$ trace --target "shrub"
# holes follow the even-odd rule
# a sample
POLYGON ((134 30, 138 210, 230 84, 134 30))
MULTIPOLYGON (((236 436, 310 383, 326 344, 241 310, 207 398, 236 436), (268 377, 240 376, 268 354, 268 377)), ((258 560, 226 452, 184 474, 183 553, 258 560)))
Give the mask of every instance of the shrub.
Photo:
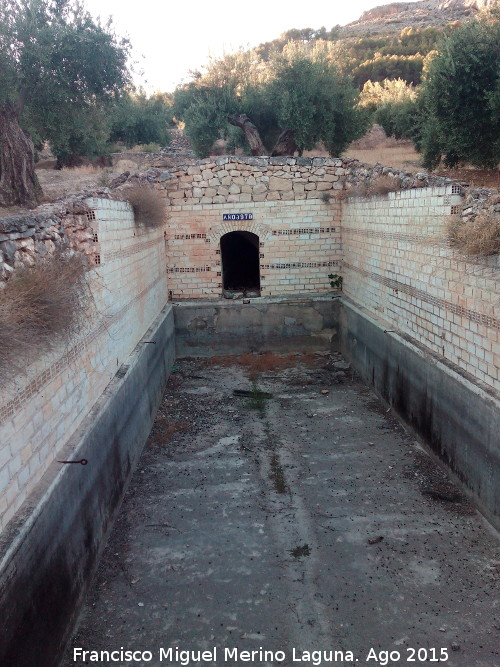
POLYGON ((442 158, 447 168, 466 164, 489 169, 496 168, 500 160, 500 54, 498 46, 500 39, 500 12, 498 6, 466 23, 447 36, 439 48, 439 53, 430 62, 421 93, 425 112, 423 120, 421 145, 424 167, 432 169, 438 166, 442 158))
POLYGON ((418 143, 421 131, 420 125, 421 119, 421 113, 419 101, 408 100, 402 102, 386 103, 380 106, 375 112, 373 117, 375 122, 381 125, 388 136, 392 136, 398 139, 408 139, 418 143))
POLYGON ((86 274, 88 266, 86 259, 82 255, 57 253, 47 258, 39 259, 30 267, 19 267, 0 291, 0 380, 7 381, 22 370, 26 363, 41 354, 49 351, 57 344, 67 339, 77 331, 89 309, 91 296, 86 274))
POLYGON ((151 153, 158 153, 160 150, 160 145, 157 143, 151 142, 153 143, 150 143, 144 144, 140 146, 142 152, 151 153))
POLYGON ((163 224, 165 220, 165 203, 156 190, 150 186, 145 184, 137 184, 127 190, 125 195, 126 199, 131 205, 133 209, 135 222, 138 225, 142 225, 149 228, 157 227, 163 224))
POLYGON ((367 195, 382 195, 391 192, 399 191, 401 187, 400 179, 397 177, 386 175, 381 175, 372 181, 369 185, 367 189, 367 195))
POLYGON ((447 226, 447 236, 450 246, 467 256, 484 256, 500 254, 500 218, 488 212, 484 212, 477 215, 475 219, 470 221, 465 221, 459 216, 452 216, 448 219, 447 226))

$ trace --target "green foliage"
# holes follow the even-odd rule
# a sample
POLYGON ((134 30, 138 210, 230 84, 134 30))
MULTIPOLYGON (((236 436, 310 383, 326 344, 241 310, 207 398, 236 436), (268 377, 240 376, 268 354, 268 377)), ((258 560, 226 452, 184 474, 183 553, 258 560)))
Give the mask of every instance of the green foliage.
POLYGON ((339 154, 365 127, 363 114, 356 107, 356 92, 348 78, 340 73, 329 57, 329 50, 322 47, 312 49, 292 44, 266 67, 250 54, 240 54, 210 63, 206 74, 187 85, 177 89, 174 98, 173 110, 176 118, 185 122, 187 133, 197 154, 201 156, 208 155, 215 140, 221 137, 228 139, 232 147, 247 147, 243 132, 228 124, 228 115, 245 113, 258 129, 263 142, 270 152, 280 133, 286 129, 293 130, 299 153, 314 146, 321 139, 332 154, 339 154))
POLYGON ((278 122, 281 128, 293 130, 299 154, 306 150, 312 149, 317 142, 322 141, 331 155, 339 155, 353 139, 360 135, 363 128, 360 115, 356 108, 356 93, 350 81, 339 73, 336 67, 322 56, 312 59, 300 49, 295 48, 277 61, 272 82, 269 87, 270 95, 277 112, 278 122))
POLYGON ((400 102, 388 102, 380 106, 375 112, 373 116, 374 121, 382 126, 388 136, 393 136, 397 139, 409 139, 418 144, 421 130, 420 121, 421 117, 419 105, 417 101, 407 100, 400 102))
POLYGON ((330 281, 330 286, 333 288, 338 289, 342 289, 343 280, 342 276, 341 276, 337 274, 329 274, 328 277, 330 281))
MULTIPOLYGON (((455 25, 451 25, 444 29, 431 27, 425 28, 414 28, 406 27, 398 34, 381 35, 374 37, 353 38, 349 37, 341 38, 341 26, 335 26, 329 31, 323 27, 318 30, 306 29, 293 29, 284 33, 277 39, 260 45, 254 51, 263 62, 270 62, 285 49, 288 43, 292 42, 304 45, 310 45, 321 40, 341 45, 342 49, 348 57, 351 71, 366 61, 393 56, 406 57, 419 55, 423 57, 437 46, 444 33, 454 29, 455 25)), ((394 63, 390 63, 392 68, 378 80, 400 76, 394 74, 394 63)))
POLYGON ((174 111, 176 119, 185 121, 186 126, 185 130, 197 155, 204 157, 208 156, 215 141, 219 138, 224 136, 228 126, 227 117, 230 113, 240 112, 240 103, 234 91, 228 87, 209 87, 201 83, 199 87, 191 86, 178 89, 174 98, 174 111))
POLYGON ((375 81, 382 81, 385 79, 393 79, 400 78, 409 83, 416 85, 420 83, 422 75, 424 59, 422 55, 418 54, 406 56, 392 55, 383 55, 377 54, 375 57, 360 64, 354 68, 353 73, 354 82, 361 88, 368 80, 375 81))
POLYGON ((101 140, 107 122, 101 113, 103 107, 125 84, 128 76, 126 63, 129 49, 128 42, 117 38, 113 32, 110 24, 103 26, 92 18, 77 1, 70 0, 0 0, 2 19, 0 26, 0 104, 7 104, 18 110, 22 126, 32 131, 38 140, 48 139, 60 152, 58 156, 64 157, 72 149, 92 151, 101 140), (83 138, 83 131, 95 133, 95 137, 83 138))
POLYGON ((59 119, 58 130, 51 136, 50 143, 52 151, 57 158, 57 164, 58 168, 77 165, 80 157, 93 158, 106 153, 110 127, 109 119, 105 108, 96 105, 88 107, 83 106, 68 117, 59 119))
POLYGON ((172 124, 173 115, 170 96, 160 93, 156 93, 148 98, 143 91, 135 92, 123 91, 115 103, 111 115, 110 142, 122 142, 129 148, 137 144, 158 144, 164 147, 170 140, 169 128, 172 124))
POLYGON ((248 148, 242 131, 228 125, 227 115, 245 112, 258 129, 264 145, 271 149, 282 129, 295 130, 299 152, 311 147, 319 139, 323 140, 332 154, 337 154, 368 125, 370 113, 387 102, 401 104, 401 108, 384 109, 385 116, 399 115, 394 130, 403 136, 413 132, 412 128, 402 127, 416 93, 411 84, 417 84, 425 71, 427 60, 445 32, 449 32, 454 28, 406 28, 398 35, 357 38, 340 38, 341 31, 337 25, 330 30, 294 29, 252 50, 238 52, 210 62, 203 72, 196 72, 192 82, 177 89, 174 96, 173 112, 177 120, 183 120, 199 155, 207 155, 216 139, 227 138, 229 148, 248 148), (360 88, 365 84, 360 107, 355 108, 355 94, 349 80, 350 72, 354 72, 354 81, 360 88))
POLYGON ((218 97, 214 96, 206 100, 195 100, 187 109, 184 115, 184 120, 186 124, 186 133, 190 140, 193 149, 198 156, 202 157, 206 157, 210 154, 213 144, 221 135, 222 127, 226 124, 226 120, 222 118, 224 114, 224 101, 223 97, 218 97))
POLYGON ((310 28, 300 29, 292 29, 285 32, 278 38, 270 42, 263 43, 256 48, 255 52, 263 62, 271 61, 277 54, 281 53, 286 45, 290 42, 297 42, 305 44, 321 40, 335 42, 339 37, 341 29, 340 25, 336 25, 329 32, 324 26, 318 30, 314 30, 310 28))
POLYGON ((116 91, 125 82, 128 44, 118 40, 110 30, 110 26, 103 27, 86 12, 81 5, 67 0, 0 0, 2 15, 0 42, 4 67, 0 71, 0 87, 4 101, 15 103, 28 101, 18 99, 27 95, 39 105, 45 106, 53 97, 64 102, 82 103, 89 102, 96 96, 108 95, 116 91))
POLYGON ((424 152, 424 167, 435 168, 443 156, 446 166, 468 163, 480 167, 494 168, 500 162, 500 116, 499 112, 500 70, 500 14, 497 9, 463 25, 448 36, 441 46, 438 55, 430 62, 423 86, 422 101, 426 109, 425 120, 423 125, 421 145, 424 152))
MULTIPOLYGON (((408 56, 418 54, 425 55, 436 48, 443 35, 443 29, 432 27, 422 28, 404 27, 400 33, 399 38, 390 40, 379 49, 380 55, 389 55, 408 56)), ((453 29, 453 26, 448 26, 447 30, 453 29)))
POLYGON ((388 78, 393 79, 400 77, 415 84, 421 79, 422 63, 429 52, 436 48, 444 33, 449 32, 456 27, 452 24, 446 28, 404 28, 400 34, 381 35, 374 37, 353 38, 349 37, 342 38, 340 26, 336 26, 329 31, 324 28, 313 30, 309 28, 300 30, 294 29, 283 33, 278 39, 262 44, 254 50, 263 62, 270 62, 286 49, 290 42, 310 47, 321 41, 329 42, 331 46, 335 45, 336 56, 334 61, 341 70, 346 64, 349 71, 354 73, 356 83, 361 87, 369 78, 373 81, 381 81, 388 78))
POLYGON ((388 136, 393 136, 398 139, 405 138, 415 141, 418 136, 418 114, 417 91, 413 86, 402 79, 391 80, 387 79, 382 82, 366 81, 360 96, 360 105, 372 114, 371 117, 372 121, 381 125, 388 136))
POLYGON ((409 101, 413 101, 417 98, 417 93, 414 87, 401 78, 396 79, 386 79, 381 82, 373 82, 369 80, 365 83, 361 92, 359 102, 360 106, 373 110, 387 104, 399 104, 409 101))
POLYGON ((272 396, 268 393, 261 390, 254 380, 252 383, 252 389, 246 404, 249 409, 257 410, 264 414, 267 406, 266 401, 272 396))

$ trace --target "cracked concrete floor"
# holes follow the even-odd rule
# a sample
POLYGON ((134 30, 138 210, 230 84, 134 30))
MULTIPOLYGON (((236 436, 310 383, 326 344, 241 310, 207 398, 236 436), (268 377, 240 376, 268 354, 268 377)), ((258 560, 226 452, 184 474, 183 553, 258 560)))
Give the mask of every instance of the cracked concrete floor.
POLYGON ((281 357, 245 355, 239 358, 177 361, 152 432, 125 498, 64 662, 65 667, 86 662, 73 660, 72 647, 94 650, 151 650, 153 660, 112 662, 123 666, 181 664, 182 660, 160 660, 160 648, 178 647, 190 651, 217 649, 216 659, 188 664, 306 665, 311 664, 425 665, 432 661, 451 667, 493 667, 500 664, 498 601, 498 538, 441 469, 398 424, 375 395, 342 366, 341 358, 322 355, 281 357), (224 649, 257 650, 286 653, 254 657, 252 661, 225 659, 224 649), (252 389, 271 392, 272 398, 233 396, 234 389, 252 389), (327 651, 326 655, 309 655, 303 651, 327 651), (331 662, 329 650, 342 651, 331 662))

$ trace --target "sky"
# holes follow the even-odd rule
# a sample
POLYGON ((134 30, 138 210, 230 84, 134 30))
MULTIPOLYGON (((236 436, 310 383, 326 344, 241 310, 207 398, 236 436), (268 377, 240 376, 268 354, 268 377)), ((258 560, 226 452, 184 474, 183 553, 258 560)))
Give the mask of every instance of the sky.
POLYGON ((240 47, 248 48, 279 37, 281 33, 293 28, 319 28, 324 25, 328 30, 338 24, 343 25, 358 19, 363 12, 376 6, 390 3, 383 0, 287 0, 252 0, 248 2, 236 2, 230 0, 127 0, 83 0, 91 14, 104 20, 111 16, 117 33, 131 40, 136 71, 143 71, 143 76, 135 75, 135 83, 140 84, 150 93, 155 91, 170 92, 183 81, 189 80, 189 71, 201 69, 210 57, 219 57, 240 47))

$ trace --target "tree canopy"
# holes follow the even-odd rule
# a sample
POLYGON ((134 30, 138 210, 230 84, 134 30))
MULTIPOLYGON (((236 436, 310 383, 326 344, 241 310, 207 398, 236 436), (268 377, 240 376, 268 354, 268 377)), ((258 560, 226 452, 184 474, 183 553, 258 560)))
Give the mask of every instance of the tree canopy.
POLYGON ((313 49, 292 43, 269 63, 264 64, 255 53, 247 52, 211 63, 205 74, 199 76, 191 83, 177 89, 174 98, 174 112, 177 118, 183 120, 195 151, 203 157, 208 154, 215 140, 220 137, 228 139, 233 146, 243 146, 255 154, 287 154, 296 150, 301 154, 321 140, 332 154, 339 154, 364 128, 364 115, 357 107, 357 93, 349 78, 340 71, 329 56, 329 49, 317 44, 313 49))
POLYGON ((110 132, 109 141, 114 142, 122 142, 129 148, 137 144, 147 144, 156 143, 163 147, 169 139, 168 129, 172 124, 171 96, 167 94, 156 93, 148 97, 143 91, 124 90, 115 102, 110 118, 110 132))
POLYGON ((465 24, 446 37, 440 46, 438 54, 429 63, 421 94, 425 113, 422 129, 421 145, 424 155, 424 165, 429 168, 436 166, 443 156, 446 166, 468 163, 482 167, 495 167, 500 161, 500 14, 497 9, 465 24))
POLYGON ((31 140, 25 130, 30 130, 37 138, 63 142, 65 131, 67 140, 74 129, 67 120, 73 115, 85 115, 85 110, 98 110, 122 88, 128 80, 127 60, 129 49, 128 41, 117 39, 110 24, 104 26, 93 19, 77 0, 0 0, 0 204, 35 203, 39 195, 39 189, 33 167, 33 148, 31 140))

